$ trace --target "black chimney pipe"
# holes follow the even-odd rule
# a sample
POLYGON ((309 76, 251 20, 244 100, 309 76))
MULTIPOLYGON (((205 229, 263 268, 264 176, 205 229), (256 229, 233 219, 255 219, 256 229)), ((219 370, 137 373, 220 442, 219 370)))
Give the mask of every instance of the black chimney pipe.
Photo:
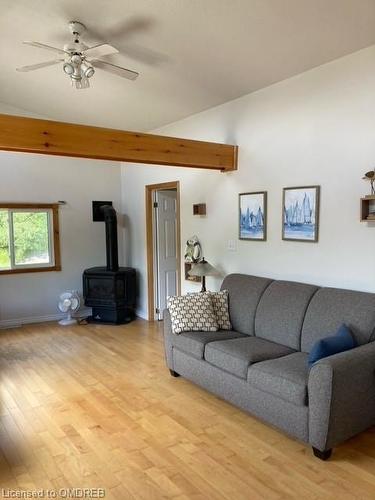
POLYGON ((106 231, 106 260, 107 262, 106 267, 107 271, 118 271, 119 267, 118 262, 118 249, 117 226, 117 221, 116 210, 112 206, 108 205, 103 205, 100 209, 103 211, 106 231))

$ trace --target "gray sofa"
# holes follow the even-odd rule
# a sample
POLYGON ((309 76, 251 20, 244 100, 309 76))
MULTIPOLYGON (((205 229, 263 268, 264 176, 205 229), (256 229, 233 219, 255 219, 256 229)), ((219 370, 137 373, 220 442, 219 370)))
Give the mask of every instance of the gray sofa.
POLYGON ((213 332, 188 332, 177 335, 172 333, 168 309, 164 313, 164 338, 166 361, 172 375, 181 375, 208 390, 313 447, 314 454, 321 459, 328 459, 333 447, 373 425, 375 420, 375 294, 332 288, 321 288, 313 285, 238 274, 230 274, 225 279, 221 288, 229 291, 229 309, 233 330, 213 332), (355 349, 321 359, 309 370, 307 360, 309 352, 316 340, 334 333, 343 322, 350 327, 359 345, 355 349))

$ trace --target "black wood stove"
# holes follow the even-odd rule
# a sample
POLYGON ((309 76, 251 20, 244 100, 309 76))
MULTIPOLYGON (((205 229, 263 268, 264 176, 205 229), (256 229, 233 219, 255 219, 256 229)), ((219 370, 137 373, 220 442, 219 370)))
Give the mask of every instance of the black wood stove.
POLYGON ((134 319, 135 314, 136 288, 136 274, 135 269, 126 267, 119 267, 118 260, 117 221, 116 211, 112 206, 104 205, 100 208, 103 213, 106 232, 106 255, 107 263, 106 267, 94 267, 85 270, 83 274, 83 293, 86 306, 92 307, 92 315, 89 319, 90 322, 94 322, 118 324, 126 323, 134 319))

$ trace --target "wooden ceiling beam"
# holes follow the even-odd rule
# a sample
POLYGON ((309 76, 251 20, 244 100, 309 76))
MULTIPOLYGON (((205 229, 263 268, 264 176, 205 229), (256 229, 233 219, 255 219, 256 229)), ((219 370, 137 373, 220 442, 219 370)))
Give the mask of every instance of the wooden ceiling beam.
POLYGON ((0 150, 99 159, 126 162, 199 168, 224 171, 232 171, 237 169, 237 146, 169 137, 150 134, 132 132, 45 120, 10 115, 0 114, 0 150))

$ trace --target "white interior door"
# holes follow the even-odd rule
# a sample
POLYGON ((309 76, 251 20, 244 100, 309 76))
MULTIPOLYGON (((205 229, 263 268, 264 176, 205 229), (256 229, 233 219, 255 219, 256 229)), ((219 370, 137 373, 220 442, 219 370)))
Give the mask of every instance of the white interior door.
POLYGON ((178 261, 177 256, 177 190, 161 190, 155 192, 155 239, 155 296, 156 314, 158 319, 162 319, 162 313, 166 306, 166 300, 169 295, 176 295, 177 291, 177 281, 178 277, 177 268, 178 261))

